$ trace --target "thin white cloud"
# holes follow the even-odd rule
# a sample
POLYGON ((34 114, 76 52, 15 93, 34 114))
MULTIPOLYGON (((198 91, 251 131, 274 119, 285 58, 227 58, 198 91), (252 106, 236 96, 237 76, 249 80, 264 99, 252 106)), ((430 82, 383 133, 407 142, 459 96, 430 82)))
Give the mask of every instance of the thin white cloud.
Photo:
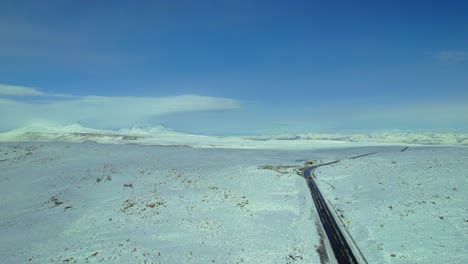
MULTIPOLYGON (((234 109, 239 108, 239 102, 233 99, 193 95, 178 95, 180 96, 156 97, 118 97, 96 96, 74 97, 64 98, 54 97, 50 98, 46 101, 42 100, 35 102, 29 102, 16 100, 8 98, 0 98, 0 130, 9 130, 32 123, 43 122, 62 124, 68 124, 78 122, 90 127, 97 128, 122 128, 149 123, 161 116, 174 113, 208 111, 214 111, 234 109)), ((44 93, 37 91, 36 95, 43 95, 44 93)), ((35 90, 24 90, 29 91, 31 96, 35 90)))
POLYGON ((435 60, 450 62, 459 62, 463 61, 468 60, 468 52, 462 51, 442 51, 434 55, 435 60))
POLYGON ((0 84, 0 95, 7 96, 44 96, 45 94, 39 90, 35 88, 19 86, 12 85, 8 85, 0 84))

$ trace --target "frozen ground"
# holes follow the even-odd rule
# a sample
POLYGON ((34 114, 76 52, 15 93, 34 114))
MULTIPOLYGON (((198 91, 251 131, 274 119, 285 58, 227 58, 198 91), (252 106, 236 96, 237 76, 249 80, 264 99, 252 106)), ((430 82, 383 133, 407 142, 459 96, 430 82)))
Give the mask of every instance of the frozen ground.
POLYGON ((468 148, 424 147, 426 148, 410 148, 403 152, 397 151, 386 152, 351 160, 344 160, 336 164, 319 168, 316 172, 319 187, 336 210, 370 263, 465 263, 468 259, 468 180, 468 148))
POLYGON ((3 263, 275 263, 321 263, 317 250, 323 245, 318 234, 312 200, 304 179, 296 174, 296 170, 305 160, 330 161, 342 159, 339 163, 320 168, 316 171, 320 188, 347 227, 370 263, 464 263, 468 257, 464 250, 468 247, 467 177, 468 173, 468 147, 412 147, 401 153, 402 147, 364 147, 299 150, 261 150, 172 147, 109 144, 49 142, 45 143, 0 143, 0 253, 3 263), (345 158, 376 151, 380 153, 351 160, 345 158))
POLYGON ((276 165, 284 163, 299 165, 303 162, 294 160, 307 156, 300 152, 293 154, 275 151, 207 149, 127 145, 108 145, 88 143, 1 143, 0 148, 0 235, 1 239, 0 252, 2 263, 140 263, 267 263, 320 263, 316 249, 320 243, 312 216, 312 200, 303 179, 296 174, 296 168, 260 167, 266 165, 276 165))

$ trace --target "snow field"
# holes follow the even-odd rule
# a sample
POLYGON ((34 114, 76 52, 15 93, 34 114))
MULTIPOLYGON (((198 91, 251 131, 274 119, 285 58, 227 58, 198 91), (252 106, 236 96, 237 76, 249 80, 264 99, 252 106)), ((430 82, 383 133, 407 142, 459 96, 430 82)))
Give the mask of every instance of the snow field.
POLYGON ((468 159, 468 149, 461 147, 446 148, 442 147, 428 147, 424 148, 410 148, 403 152, 397 151, 381 153, 352 160, 343 160, 336 164, 319 168, 316 172, 319 187, 347 225, 350 233, 354 238, 370 263, 465 263, 468 258, 466 251, 468 247, 468 159))
POLYGON ((0 145, 0 212, 1 255, 4 263, 232 263, 319 263, 319 257, 315 249, 319 246, 319 240, 312 217, 313 207, 309 192, 302 178, 295 173, 296 168, 266 167, 260 166, 280 163, 285 153, 262 152, 250 150, 197 149, 174 147, 55 143, 9 143, 0 145))
POLYGON ((315 210, 305 180, 295 173, 305 160, 325 162, 341 159, 339 163, 319 168, 316 172, 318 185, 324 196, 337 212, 369 263, 464 263, 468 256, 465 252, 468 239, 467 165, 468 149, 463 147, 412 147, 401 153, 402 147, 373 147, 314 149, 303 151, 219 149, 80 143, 0 143, 0 228, 1 242, 0 253, 3 263, 263 263, 320 263, 319 252, 322 245, 316 227, 315 210), (355 159, 347 158, 372 152, 376 154, 355 159))

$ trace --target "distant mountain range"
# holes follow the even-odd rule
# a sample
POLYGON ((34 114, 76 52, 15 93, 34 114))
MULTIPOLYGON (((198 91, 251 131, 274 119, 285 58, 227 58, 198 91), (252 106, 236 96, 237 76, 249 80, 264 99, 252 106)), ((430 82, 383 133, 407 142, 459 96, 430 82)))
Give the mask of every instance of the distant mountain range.
POLYGON ((88 128, 78 124, 63 125, 33 125, 16 129, 5 133, 0 133, 0 142, 43 142, 52 141, 75 142, 90 142, 120 144, 150 144, 173 145, 183 145, 209 147, 269 148, 271 146, 297 146, 301 144, 305 146, 328 143, 334 145, 341 142, 358 143, 399 144, 434 145, 453 145, 468 146, 468 134, 438 133, 413 133, 393 131, 389 132, 351 134, 322 134, 318 133, 296 134, 232 137, 224 137, 195 135, 178 132, 164 126, 148 127, 133 127, 129 129, 121 129, 117 131, 88 128))
POLYGON ((244 137, 244 139, 265 141, 266 140, 331 140, 336 141, 359 142, 391 143, 421 144, 426 145, 468 145, 468 134, 438 133, 421 133, 401 132, 394 131, 390 132, 361 133, 355 134, 330 134, 312 133, 288 135, 255 136, 244 137))
POLYGON ((130 129, 122 129, 117 131, 107 130, 102 130, 85 127, 79 124, 73 124, 64 126, 56 125, 33 125, 20 128, 4 133, 0 133, 0 141, 18 141, 22 142, 27 141, 56 141, 75 142, 94 141, 102 143, 123 143, 134 140, 153 137, 159 135, 175 135, 182 134, 166 127, 160 126, 148 128, 140 127, 133 127, 130 129))

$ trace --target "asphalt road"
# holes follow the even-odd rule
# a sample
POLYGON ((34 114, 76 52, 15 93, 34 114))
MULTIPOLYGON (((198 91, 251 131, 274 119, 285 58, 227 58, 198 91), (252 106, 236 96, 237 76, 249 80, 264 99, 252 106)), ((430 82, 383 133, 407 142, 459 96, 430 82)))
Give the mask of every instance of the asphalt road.
POLYGON ((312 175, 313 170, 320 166, 332 164, 338 162, 339 161, 328 163, 309 167, 304 170, 304 176, 306 179, 313 199, 319 216, 323 227, 327 235, 329 241, 333 250, 335 257, 339 264, 344 264, 351 263, 356 264, 358 263, 344 236, 339 228, 337 223, 332 215, 315 182, 312 175))

